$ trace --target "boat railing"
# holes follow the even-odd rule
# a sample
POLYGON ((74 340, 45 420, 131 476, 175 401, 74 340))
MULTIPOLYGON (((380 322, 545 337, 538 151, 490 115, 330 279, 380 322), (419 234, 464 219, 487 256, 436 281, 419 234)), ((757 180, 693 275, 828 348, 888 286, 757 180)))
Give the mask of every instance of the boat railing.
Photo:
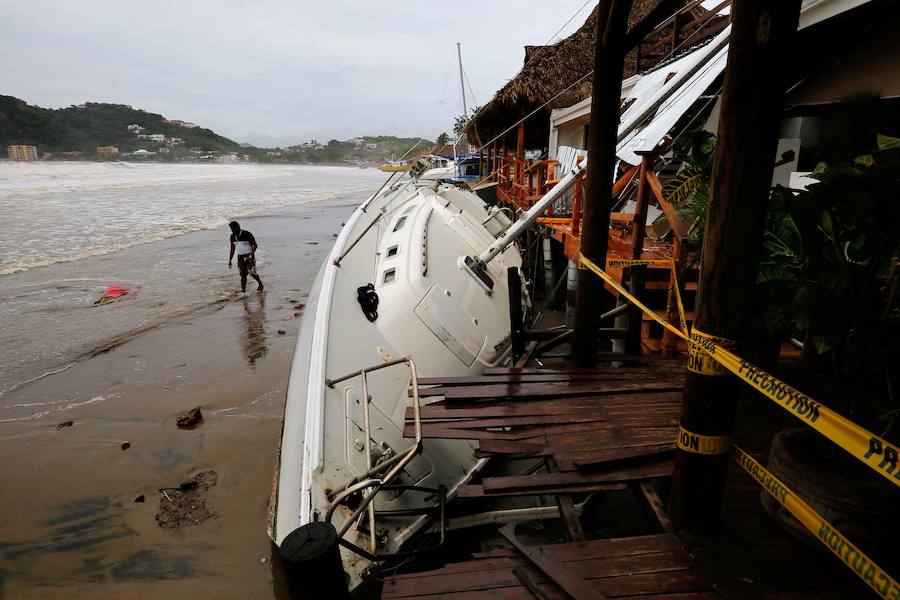
POLYGON ((439 516, 440 546, 444 539, 444 506, 446 490, 442 488, 435 489, 412 485, 399 485, 394 483, 408 463, 422 450, 422 433, 420 400, 416 367, 411 356, 401 358, 358 370, 334 379, 326 379, 325 384, 332 389, 337 384, 357 377, 361 378, 363 406, 364 446, 366 461, 366 471, 350 480, 342 486, 328 492, 329 503, 324 520, 330 522, 339 506, 346 504, 353 495, 362 494, 362 498, 337 531, 339 544, 372 561, 380 561, 410 554, 402 552, 377 555, 378 533, 375 527, 376 514, 374 500, 378 493, 384 491, 414 491, 430 493, 438 498, 438 504, 434 507, 385 512, 381 514, 394 516, 424 514, 438 508, 439 516), (372 465, 372 443, 369 405, 371 401, 368 384, 368 375, 373 372, 405 363, 409 369, 414 431, 414 442, 410 447, 372 465), (367 512, 369 540, 369 548, 366 550, 344 539, 345 535, 364 512, 367 512))

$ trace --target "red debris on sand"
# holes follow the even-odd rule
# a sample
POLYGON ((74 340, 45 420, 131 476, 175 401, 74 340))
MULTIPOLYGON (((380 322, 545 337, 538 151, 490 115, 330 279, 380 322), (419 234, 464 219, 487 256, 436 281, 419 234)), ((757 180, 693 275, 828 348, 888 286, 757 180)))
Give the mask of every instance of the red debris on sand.
POLYGON ((113 284, 108 286, 108 287, 95 304, 102 305, 136 290, 135 288, 130 286, 122 286, 113 284))

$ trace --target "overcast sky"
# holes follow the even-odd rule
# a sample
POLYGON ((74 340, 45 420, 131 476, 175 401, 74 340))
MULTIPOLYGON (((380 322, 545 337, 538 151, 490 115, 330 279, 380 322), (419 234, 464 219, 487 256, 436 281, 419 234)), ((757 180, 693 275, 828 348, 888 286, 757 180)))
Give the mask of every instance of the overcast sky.
POLYGON ((453 116, 462 113, 455 43, 462 42, 463 63, 471 88, 468 101, 483 104, 523 65, 523 46, 544 44, 578 9, 583 9, 559 35, 571 33, 586 19, 596 0, 557 0, 550 4, 540 0, 430 2, 426 1, 272 0, 3 0, 0 15, 0 94, 12 95, 42 107, 56 108, 88 101, 124 103, 172 118, 192 121, 237 140, 267 146, 377 134, 433 137, 452 128, 453 116))

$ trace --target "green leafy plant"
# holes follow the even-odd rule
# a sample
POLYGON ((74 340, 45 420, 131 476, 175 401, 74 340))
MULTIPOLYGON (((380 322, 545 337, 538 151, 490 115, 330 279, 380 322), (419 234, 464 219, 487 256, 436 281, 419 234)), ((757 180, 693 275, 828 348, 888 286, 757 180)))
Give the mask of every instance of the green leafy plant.
POLYGON ((810 176, 817 181, 802 192, 776 188, 771 199, 758 282, 758 298, 770 330, 803 338, 820 355, 829 354, 836 371, 853 379, 859 387, 896 369, 900 310, 897 293, 900 264, 900 139, 878 136, 877 149, 838 165, 820 163, 810 176))
MULTIPOLYGON (((898 350, 900 330, 900 138, 868 135, 869 145, 853 145, 861 154, 832 163, 820 162, 810 176, 815 181, 802 191, 776 187, 771 195, 757 285, 757 301, 769 332, 805 340, 804 354, 830 364, 833 373, 850 381, 857 392, 844 408, 852 415, 859 413, 866 391, 874 383, 889 390, 900 373, 898 350)), ((715 141, 711 136, 698 138, 683 156, 684 163, 677 176, 662 188, 665 195, 691 227, 689 241, 695 244, 695 257, 702 246, 715 141)), ((881 414, 900 416, 888 401, 881 414)))
POLYGON ((699 260, 699 250, 702 246, 705 221, 709 203, 710 180, 716 144, 716 139, 713 134, 702 131, 696 134, 686 149, 677 153, 683 162, 677 174, 663 186, 662 192, 667 201, 673 205, 688 228, 687 242, 698 251, 693 254, 693 262, 699 260))

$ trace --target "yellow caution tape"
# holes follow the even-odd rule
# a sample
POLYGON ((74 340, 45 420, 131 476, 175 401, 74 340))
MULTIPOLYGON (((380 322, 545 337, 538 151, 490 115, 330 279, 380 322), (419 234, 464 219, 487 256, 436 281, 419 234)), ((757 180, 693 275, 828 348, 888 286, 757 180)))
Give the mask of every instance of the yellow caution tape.
POLYGON ((674 333, 683 339, 687 339, 684 333, 648 308, 633 296, 621 285, 613 278, 606 273, 590 260, 582 256, 580 261, 583 265, 603 279, 607 283, 639 308, 650 316, 666 329, 674 333))
POLYGON ((736 342, 723 337, 713 336, 703 332, 694 327, 691 331, 688 345, 689 351, 688 370, 701 375, 716 377, 729 375, 729 371, 707 353, 700 341, 702 339, 710 340, 718 346, 729 348, 735 348, 736 342))
POLYGON ((607 259, 607 268, 612 267, 621 267, 623 268, 637 266, 669 266, 673 263, 671 259, 607 259))
POLYGON ((582 263, 626 298, 668 330, 688 341, 700 345, 706 353, 739 378, 794 415, 900 488, 900 449, 778 379, 741 358, 708 337, 700 335, 693 340, 653 312, 633 296, 628 291, 591 261, 582 256, 582 263))
POLYGON ((792 491, 748 454, 736 446, 732 446, 732 458, 787 510, 836 556, 849 567, 882 598, 895 600, 900 598, 900 585, 860 550, 833 527, 792 491))
POLYGON ((688 332, 684 309, 678 284, 676 264, 672 258, 666 259, 611 259, 607 260, 607 268, 612 267, 629 267, 641 265, 648 266, 666 266, 671 267, 674 290, 681 327, 683 332, 688 332))
POLYGON ((682 331, 687 334, 688 331, 684 308, 681 297, 677 274, 677 268, 674 260, 672 263, 672 273, 674 290, 682 331))
POLYGON ((677 441, 677 447, 682 450, 696 454, 709 455, 719 455, 728 453, 730 448, 730 436, 709 436, 695 433, 688 430, 681 426, 679 426, 677 441))

